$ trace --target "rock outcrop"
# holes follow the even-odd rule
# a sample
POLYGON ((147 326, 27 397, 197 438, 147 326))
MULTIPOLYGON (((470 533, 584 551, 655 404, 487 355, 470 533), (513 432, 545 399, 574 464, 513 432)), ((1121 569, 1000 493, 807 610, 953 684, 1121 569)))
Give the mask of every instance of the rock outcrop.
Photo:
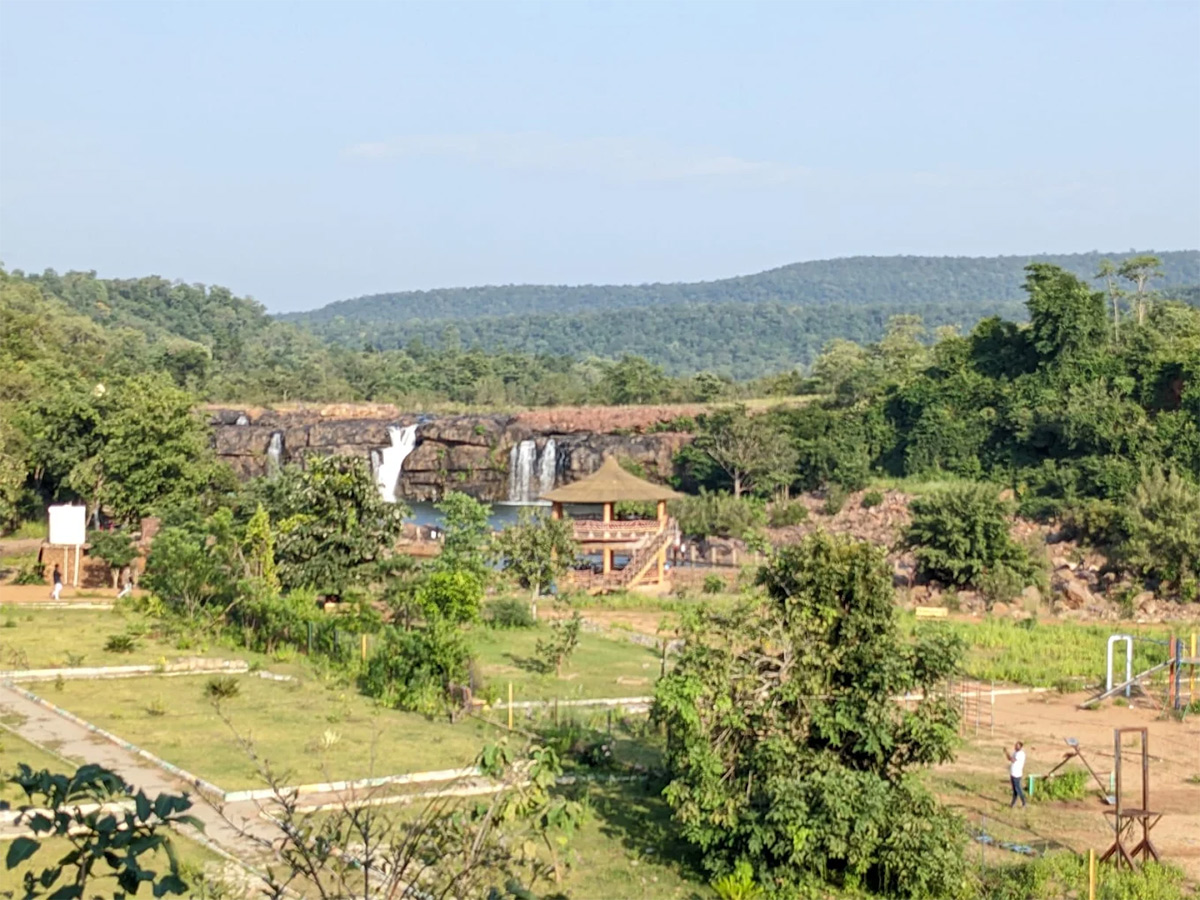
POLYGON ((273 466, 300 462, 312 454, 356 456, 370 461, 373 471, 379 471, 388 450, 404 447, 395 496, 412 501, 436 500, 451 490, 460 490, 486 502, 532 499, 551 483, 568 483, 595 471, 606 456, 615 456, 636 463, 650 479, 665 480, 672 472, 674 455, 692 436, 678 431, 654 431, 691 411, 671 406, 604 410, 538 411, 515 414, 432 415, 407 413, 389 405, 365 405, 299 406, 278 409, 210 407, 216 453, 243 479, 267 474, 273 466))

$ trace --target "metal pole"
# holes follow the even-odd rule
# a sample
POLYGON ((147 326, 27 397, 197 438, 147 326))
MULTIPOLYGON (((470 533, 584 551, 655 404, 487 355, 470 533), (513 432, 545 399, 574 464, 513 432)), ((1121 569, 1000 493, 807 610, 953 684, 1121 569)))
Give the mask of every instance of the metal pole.
POLYGON ((1096 896, 1096 859, 1094 849, 1089 849, 1088 859, 1089 883, 1088 900, 1095 900, 1096 896))
POLYGON ((511 732, 513 728, 513 686, 511 680, 508 684, 508 699, 507 710, 508 728, 511 732))

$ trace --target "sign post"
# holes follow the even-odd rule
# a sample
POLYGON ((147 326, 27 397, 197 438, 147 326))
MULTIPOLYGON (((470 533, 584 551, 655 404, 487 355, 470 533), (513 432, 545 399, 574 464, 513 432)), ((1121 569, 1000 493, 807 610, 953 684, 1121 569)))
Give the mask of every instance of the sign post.
POLYGON ((86 542, 86 510, 85 506, 69 505, 53 505, 48 508, 49 529, 48 538, 50 545, 64 547, 64 562, 63 579, 64 583, 71 581, 76 589, 80 586, 81 551, 82 544, 86 542), (70 549, 73 545, 75 552, 75 568, 73 582, 70 578, 70 549))

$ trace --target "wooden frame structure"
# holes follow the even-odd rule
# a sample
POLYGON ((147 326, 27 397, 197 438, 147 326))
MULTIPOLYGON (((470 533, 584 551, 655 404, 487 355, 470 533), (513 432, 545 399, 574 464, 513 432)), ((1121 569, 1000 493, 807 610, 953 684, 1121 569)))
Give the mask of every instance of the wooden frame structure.
POLYGON ((678 537, 677 523, 667 513, 667 501, 681 496, 670 488, 647 481, 625 471, 615 458, 608 457, 594 474, 549 492, 540 499, 551 501, 553 519, 571 518, 575 540, 585 554, 601 556, 599 572, 572 570, 570 577, 576 587, 595 593, 626 588, 667 588, 667 550, 678 537), (614 514, 615 503, 624 502, 654 503, 655 518, 618 519, 614 514), (619 554, 628 558, 625 566, 617 568, 615 560, 619 554), (587 513, 567 516, 567 506, 587 513))
POLYGON ((1140 856, 1143 863, 1150 860, 1159 861, 1159 855, 1150 838, 1150 832, 1163 815, 1151 810, 1148 740, 1148 729, 1143 727, 1114 728, 1114 770, 1115 782, 1114 809, 1105 811, 1105 815, 1114 816, 1114 842, 1099 860, 1104 862, 1112 858, 1117 866, 1128 865, 1132 870, 1136 865, 1135 860, 1140 856), (1142 785, 1140 807, 1126 808, 1124 804, 1122 777, 1122 740, 1125 734, 1136 734, 1140 736, 1140 744, 1142 775, 1142 785), (1139 825, 1141 840, 1130 849, 1125 846, 1135 838, 1139 825))

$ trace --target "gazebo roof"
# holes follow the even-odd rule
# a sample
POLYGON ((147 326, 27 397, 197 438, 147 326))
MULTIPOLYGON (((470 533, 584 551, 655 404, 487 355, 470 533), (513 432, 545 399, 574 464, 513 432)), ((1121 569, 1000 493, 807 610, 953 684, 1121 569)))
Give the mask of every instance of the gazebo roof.
POLYGON ((559 503, 584 504, 598 504, 621 501, 652 501, 676 499, 683 496, 668 487, 656 484, 633 475, 622 468, 615 458, 608 456, 596 472, 575 482, 557 488, 543 495, 541 499, 559 503))

